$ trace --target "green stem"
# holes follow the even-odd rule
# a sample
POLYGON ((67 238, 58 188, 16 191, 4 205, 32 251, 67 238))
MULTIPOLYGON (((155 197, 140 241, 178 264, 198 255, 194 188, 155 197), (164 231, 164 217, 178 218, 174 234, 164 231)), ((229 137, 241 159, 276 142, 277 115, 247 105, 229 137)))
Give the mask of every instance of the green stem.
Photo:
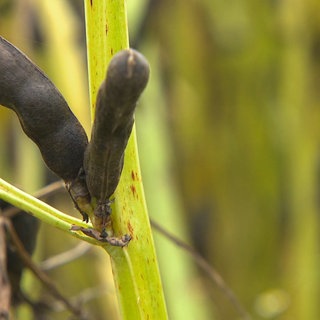
POLYGON ((88 227, 88 225, 80 220, 68 215, 63 213, 40 200, 22 191, 0 178, 0 198, 18 208, 34 216, 44 222, 54 227, 70 234, 80 239, 84 240, 93 244, 101 246, 101 242, 99 242, 89 237, 77 232, 70 231, 72 225, 75 225, 84 227, 88 227))
MULTIPOLYGON (((123 319, 167 319, 167 314, 151 230, 144 194, 140 171, 135 132, 134 128, 125 153, 125 162, 121 178, 115 194, 115 202, 113 208, 112 218, 115 234, 122 235, 130 232, 132 239, 128 246, 124 248, 105 246, 111 258, 116 290, 120 307, 120 311, 123 319)), ((105 76, 108 64, 112 56, 117 52, 128 47, 128 33, 125 0, 107 0, 95 1, 85 0, 88 57, 91 113, 94 118, 95 108, 95 101, 98 89, 105 76)))

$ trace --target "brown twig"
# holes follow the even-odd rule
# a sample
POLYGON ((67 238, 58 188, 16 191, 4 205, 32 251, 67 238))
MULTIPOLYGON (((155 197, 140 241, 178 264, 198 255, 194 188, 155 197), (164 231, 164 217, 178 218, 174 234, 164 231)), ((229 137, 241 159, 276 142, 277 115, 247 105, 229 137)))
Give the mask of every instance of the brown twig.
POLYGON ((56 286, 46 274, 31 260, 30 255, 26 251, 9 219, 5 219, 5 224, 7 229, 10 234, 12 241, 18 251, 19 255, 23 262, 34 274, 45 286, 48 290, 54 297, 62 302, 68 310, 72 312, 78 319, 86 319, 83 311, 79 308, 75 306, 67 299, 60 293, 56 286))

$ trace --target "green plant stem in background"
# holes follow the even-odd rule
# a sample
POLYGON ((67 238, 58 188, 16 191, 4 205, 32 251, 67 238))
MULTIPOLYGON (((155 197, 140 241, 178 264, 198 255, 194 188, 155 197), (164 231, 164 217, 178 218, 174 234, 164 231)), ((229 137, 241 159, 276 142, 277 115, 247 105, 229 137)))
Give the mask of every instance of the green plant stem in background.
MULTIPOLYGON (((167 314, 159 272, 144 195, 137 151, 135 130, 134 128, 125 153, 125 162, 120 182, 114 195, 115 199, 112 216, 115 235, 130 233, 132 239, 128 246, 122 249, 108 246, 104 247, 111 256, 114 278, 122 319, 167 319, 167 314)), ((112 56, 117 52, 128 47, 128 34, 125 1, 94 1, 86 0, 85 5, 89 75, 91 113, 93 121, 95 111, 95 100, 99 87, 105 76, 108 64, 112 56)))

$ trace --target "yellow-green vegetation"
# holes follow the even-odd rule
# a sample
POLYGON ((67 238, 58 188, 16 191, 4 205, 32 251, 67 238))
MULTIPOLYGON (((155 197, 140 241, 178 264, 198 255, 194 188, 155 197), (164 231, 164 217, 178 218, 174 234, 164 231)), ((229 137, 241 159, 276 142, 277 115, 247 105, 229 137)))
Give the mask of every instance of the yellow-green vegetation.
MULTIPOLYGON (((84 53, 84 19, 77 0, 44 0, 20 1, 0 0, 0 33, 29 55, 49 76, 67 99, 70 106, 89 134, 94 115, 95 97, 112 54, 130 44, 143 53, 152 65, 150 82, 137 108, 136 125, 127 150, 125 166, 113 207, 115 234, 120 235, 130 232, 131 226, 135 226, 133 235, 150 233, 146 215, 144 198, 140 183, 142 178, 150 216, 164 227, 195 246, 220 273, 254 320, 320 319, 318 300, 320 294, 319 269, 319 186, 320 98, 319 91, 320 67, 320 2, 316 0, 297 1, 143 0, 128 1, 129 29, 126 24, 126 7, 123 1, 85 1, 89 57, 89 78, 84 53), (31 6, 39 18, 38 38, 34 38, 29 16, 31 6), (131 198, 132 170, 139 173, 134 185, 140 200, 131 198), (141 175, 137 161, 136 142, 139 148, 141 175), (90 98, 88 88, 87 77, 90 83, 90 98)), ((124 249, 105 247, 110 252, 117 285, 114 289, 109 256, 100 247, 94 246, 87 255, 61 268, 49 271, 50 277, 63 288, 68 298, 101 285, 102 294, 82 304, 93 319, 123 319, 131 307, 138 320, 140 315, 135 295, 139 287, 149 290, 141 283, 134 288, 135 263, 141 264, 139 241, 134 240, 124 249), (124 306, 123 285, 132 305, 124 306), (122 307, 118 308, 116 294, 122 307)), ((155 241, 169 318, 174 320, 201 319, 237 319, 241 318, 229 300, 193 263, 188 256, 156 232, 155 241)), ((31 193, 47 183, 47 172, 35 147, 24 137, 14 116, 4 108, 0 108, 0 177, 31 193)), ((80 241, 54 228, 42 225, 35 259, 41 260, 72 247, 80 241)), ((58 211, 79 217, 66 194, 48 200, 58 211)), ((36 298, 45 294, 31 281, 23 287, 36 298)), ((50 314, 54 320, 67 318, 70 314, 64 311, 50 314)), ((14 197, 25 196, 13 188, 14 197)), ((22 315, 16 319, 28 319, 22 315)))

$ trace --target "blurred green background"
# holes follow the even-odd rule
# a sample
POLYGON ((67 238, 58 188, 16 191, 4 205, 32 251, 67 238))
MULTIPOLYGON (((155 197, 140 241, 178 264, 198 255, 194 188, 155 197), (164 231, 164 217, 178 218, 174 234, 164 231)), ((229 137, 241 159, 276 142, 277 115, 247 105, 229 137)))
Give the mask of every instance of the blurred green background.
MULTIPOLYGON (((150 217, 195 247, 224 278, 253 319, 320 320, 319 200, 320 84, 320 4, 319 0, 266 1, 245 0, 233 1, 203 0, 127 0, 130 43, 147 57, 151 65, 151 80, 138 107, 136 119, 141 166, 150 217)), ((89 134, 90 126, 85 49, 83 0, 0 0, 0 34, 22 50, 45 71, 60 90, 89 134)), ((155 231, 155 239, 170 319, 241 319, 240 315, 225 295, 192 260, 189 256, 155 231)), ((72 262, 50 271, 50 275, 67 297, 81 296, 91 319, 119 319, 111 274, 104 274, 108 259, 99 249, 91 248, 88 252, 72 262)), ((0 108, 0 176, 30 193, 56 179, 44 166, 38 150, 24 135, 14 114, 5 108, 0 108)), ((77 246, 78 242, 47 226, 41 226, 35 259, 40 261, 77 246)), ((24 289, 35 299, 49 299, 47 294, 29 274, 23 280, 24 289)), ((65 212, 78 215, 64 191, 47 201, 65 212)), ((47 319, 67 319, 69 314, 60 310, 57 304, 57 311, 49 314, 47 319)), ((28 319, 28 307, 17 310, 17 319, 28 319)))

